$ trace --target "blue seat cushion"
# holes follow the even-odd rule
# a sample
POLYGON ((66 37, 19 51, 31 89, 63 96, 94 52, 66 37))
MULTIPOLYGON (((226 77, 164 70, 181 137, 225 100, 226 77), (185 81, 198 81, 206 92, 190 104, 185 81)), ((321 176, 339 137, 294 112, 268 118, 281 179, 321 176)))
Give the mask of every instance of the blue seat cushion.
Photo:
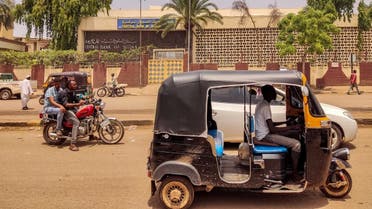
POLYGON ((253 150, 254 154, 262 154, 279 153, 285 153, 287 152, 287 148, 283 146, 273 146, 259 145, 255 145, 253 150))

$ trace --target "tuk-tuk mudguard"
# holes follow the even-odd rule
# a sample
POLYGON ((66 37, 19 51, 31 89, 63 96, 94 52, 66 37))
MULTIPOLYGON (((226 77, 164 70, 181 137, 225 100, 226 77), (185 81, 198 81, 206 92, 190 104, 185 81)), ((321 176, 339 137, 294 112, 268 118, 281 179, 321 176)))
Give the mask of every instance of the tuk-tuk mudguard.
POLYGON ((306 159, 307 164, 306 167, 306 180, 313 186, 319 186, 323 185, 327 178, 330 166, 332 155, 331 149, 329 148, 328 141, 329 131, 331 130, 325 129, 308 129, 306 135, 306 154, 307 152, 306 159))
POLYGON ((159 165, 155 170, 153 174, 153 179, 156 181, 160 181, 164 176, 169 175, 174 175, 185 176, 190 180, 193 185, 200 186, 201 184, 201 178, 198 171, 197 171, 195 167, 190 164, 178 161, 168 161, 159 165))

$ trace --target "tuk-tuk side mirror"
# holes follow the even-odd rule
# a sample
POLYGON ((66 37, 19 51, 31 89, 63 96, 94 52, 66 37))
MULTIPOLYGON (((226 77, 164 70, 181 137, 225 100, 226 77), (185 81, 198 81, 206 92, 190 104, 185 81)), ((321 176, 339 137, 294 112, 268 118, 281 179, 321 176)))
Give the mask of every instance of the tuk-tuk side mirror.
POLYGON ((303 86, 301 87, 302 95, 307 97, 308 95, 309 97, 309 89, 305 86, 303 86))

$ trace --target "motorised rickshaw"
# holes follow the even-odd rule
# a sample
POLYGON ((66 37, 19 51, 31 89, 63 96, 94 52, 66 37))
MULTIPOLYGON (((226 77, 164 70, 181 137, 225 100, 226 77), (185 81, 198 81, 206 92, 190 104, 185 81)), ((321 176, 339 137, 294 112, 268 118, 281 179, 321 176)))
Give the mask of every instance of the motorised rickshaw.
POLYGON ((248 71, 197 71, 172 75, 163 82, 159 89, 158 96, 153 138, 150 147, 150 154, 148 158, 148 175, 151 179, 152 196, 157 192, 163 205, 168 208, 189 208, 194 198, 194 191, 210 191, 215 187, 229 188, 266 193, 299 193, 310 187, 319 187, 323 193, 331 197, 342 197, 348 194, 352 185, 351 178, 346 169, 351 166, 346 162, 349 158, 349 150, 345 148, 332 152, 330 138, 330 122, 307 83, 305 76, 297 71, 248 71), (291 162, 288 160, 290 153, 287 147, 266 143, 259 143, 254 136, 254 111, 250 107, 250 99, 259 99, 257 92, 251 91, 253 87, 261 86, 266 84, 279 85, 286 91, 286 116, 288 120, 302 126, 298 139, 302 145, 302 156, 301 165, 304 181, 297 182, 291 181, 288 177, 292 172, 291 162), (241 124, 245 128, 241 136, 244 142, 240 144, 238 150, 223 150, 223 130, 218 130, 218 125, 213 119, 213 109, 210 98, 214 89, 231 87, 240 87, 245 91, 243 101, 244 114, 241 124))
POLYGON ((78 86, 76 92, 79 94, 87 96, 92 96, 93 94, 92 82, 91 77, 89 73, 76 71, 70 71, 72 72, 68 72, 52 73, 50 74, 42 86, 43 88, 43 95, 40 97, 39 102, 42 106, 44 103, 44 94, 46 90, 50 87, 54 78, 58 78, 61 79, 62 83, 61 84, 63 88, 65 87, 65 83, 63 83, 68 81, 66 80, 74 80, 77 82, 78 86))

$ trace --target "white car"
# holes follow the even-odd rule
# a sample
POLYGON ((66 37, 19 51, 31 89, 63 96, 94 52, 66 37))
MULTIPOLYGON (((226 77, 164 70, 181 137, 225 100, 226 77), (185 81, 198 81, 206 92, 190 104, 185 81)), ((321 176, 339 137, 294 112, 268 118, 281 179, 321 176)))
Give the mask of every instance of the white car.
MULTIPOLYGON (((217 123, 218 129, 222 130, 224 134, 224 142, 241 142, 243 134, 244 108, 243 92, 242 88, 236 87, 231 88, 213 89, 211 96, 212 102, 213 118, 217 123)), ((332 138, 332 149, 338 148, 342 143, 354 140, 356 137, 358 126, 357 128, 357 123, 352 116, 351 113, 344 109, 331 105, 321 103, 322 108, 328 117, 332 122, 331 136, 332 138)), ((276 87, 277 94, 277 98, 271 102, 272 118, 274 122, 286 121, 286 115, 285 94, 286 93, 276 87)), ((246 102, 246 111, 249 112, 249 107, 254 115, 256 104, 263 98, 259 96, 253 95, 251 98, 251 108, 248 102, 246 102)), ((249 98, 248 92, 245 98, 249 98)), ((302 105, 301 103, 293 105, 302 105)))

